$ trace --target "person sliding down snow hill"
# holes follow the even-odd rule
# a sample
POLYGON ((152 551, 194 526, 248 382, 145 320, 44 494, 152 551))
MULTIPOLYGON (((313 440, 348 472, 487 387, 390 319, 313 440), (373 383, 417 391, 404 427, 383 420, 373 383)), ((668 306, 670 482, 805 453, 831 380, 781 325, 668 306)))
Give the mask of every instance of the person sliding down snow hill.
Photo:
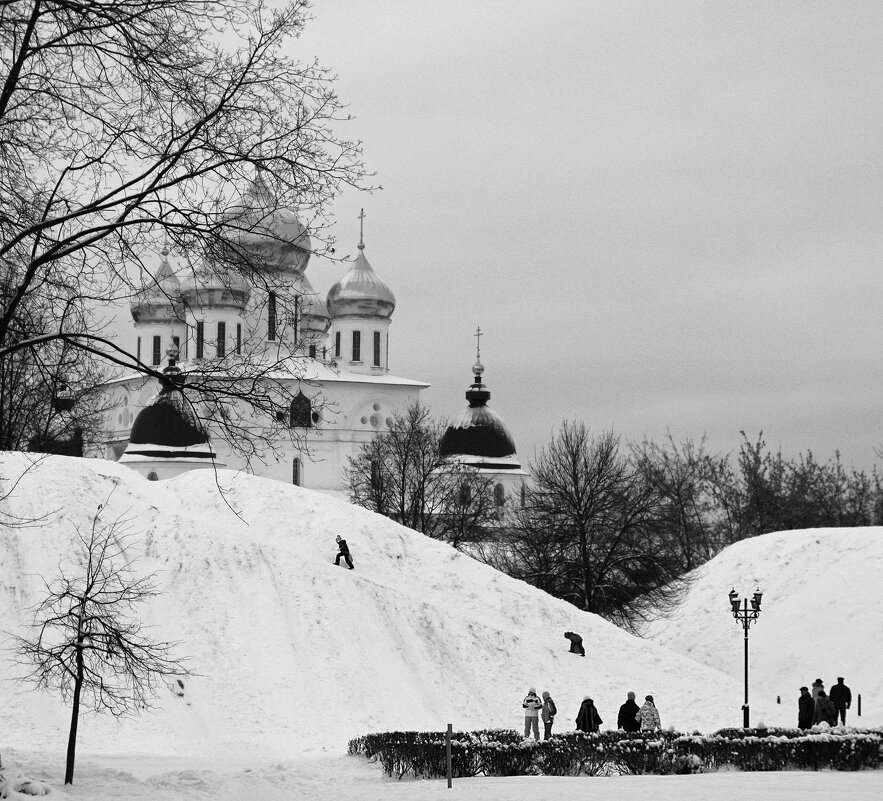
POLYGON ((335 565, 339 566, 341 557, 343 557, 349 568, 351 571, 354 567, 346 541, 338 534, 336 538, 339 550, 334 562, 335 565))

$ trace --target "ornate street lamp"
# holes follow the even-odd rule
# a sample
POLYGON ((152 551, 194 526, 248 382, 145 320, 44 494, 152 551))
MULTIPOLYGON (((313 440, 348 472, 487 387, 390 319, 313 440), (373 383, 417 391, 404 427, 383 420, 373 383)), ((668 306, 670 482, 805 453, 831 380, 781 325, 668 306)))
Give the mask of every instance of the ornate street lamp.
POLYGON ((749 728, 748 673, 748 634, 750 625, 758 619, 761 609, 762 593, 758 588, 754 593, 751 599, 741 599, 735 589, 731 589, 728 595, 732 613, 734 618, 742 623, 744 634, 744 687, 743 728, 749 728))

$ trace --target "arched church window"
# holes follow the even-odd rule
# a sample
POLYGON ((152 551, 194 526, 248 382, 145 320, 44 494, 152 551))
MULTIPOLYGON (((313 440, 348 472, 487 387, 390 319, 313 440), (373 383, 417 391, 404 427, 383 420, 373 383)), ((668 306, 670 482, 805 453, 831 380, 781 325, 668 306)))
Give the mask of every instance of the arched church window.
POLYGON ((147 478, 150 481, 158 481, 158 476, 156 472, 150 471, 152 472, 148 473, 147 478))
POLYGON ((292 401, 290 407, 290 425, 293 427, 311 427, 312 423, 312 412, 310 399, 300 390, 297 395, 292 401))
POLYGON ((494 490, 494 502, 496 507, 502 507, 505 502, 505 493, 503 485, 500 483, 496 483, 494 490))
POLYGON ((292 468, 292 483, 297 486, 301 486, 302 475, 301 474, 301 461, 299 457, 295 457, 293 461, 292 468))
POLYGON ((523 509, 526 505, 526 487, 522 482, 520 489, 520 504, 523 509))
POLYGON ((470 503, 471 499, 471 489, 468 483, 465 482, 461 484, 459 501, 461 506, 466 506, 470 503))

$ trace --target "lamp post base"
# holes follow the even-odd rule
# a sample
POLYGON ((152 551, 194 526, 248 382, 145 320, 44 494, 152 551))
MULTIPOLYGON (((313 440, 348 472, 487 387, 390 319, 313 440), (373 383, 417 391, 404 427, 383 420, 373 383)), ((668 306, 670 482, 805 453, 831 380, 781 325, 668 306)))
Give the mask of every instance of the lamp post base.
POLYGON ((747 729, 750 728, 749 717, 750 719, 749 710, 749 705, 745 703, 742 707, 743 713, 743 728, 747 729))

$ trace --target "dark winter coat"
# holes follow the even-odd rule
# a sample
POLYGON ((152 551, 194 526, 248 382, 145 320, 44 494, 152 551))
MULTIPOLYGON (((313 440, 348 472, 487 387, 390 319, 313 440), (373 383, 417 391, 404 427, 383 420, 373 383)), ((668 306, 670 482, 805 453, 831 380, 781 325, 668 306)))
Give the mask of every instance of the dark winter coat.
POLYGON ((620 707, 617 722, 617 727, 622 730, 631 732, 639 730, 640 726, 636 716, 640 709, 635 701, 629 699, 620 707))
POLYGON ((349 551, 347 543, 344 539, 340 539, 337 543, 340 553, 345 555, 349 555, 349 551))
POLYGON ((816 700, 813 721, 813 725, 823 722, 825 722, 832 726, 836 725, 837 721, 837 712, 833 704, 827 696, 821 696, 816 700))
POLYGON ((838 683, 831 688, 829 696, 831 702, 837 710, 842 710, 847 709, 851 704, 851 691, 849 687, 842 683, 838 683))
POLYGON ((818 698, 819 692, 824 690, 824 683, 818 680, 813 682, 811 686, 811 693, 814 703, 818 698))
POLYGON ((813 725, 813 720, 815 709, 815 705, 811 693, 801 694, 798 700, 798 728, 807 729, 813 725))
POLYGON ((603 722, 592 700, 586 698, 582 703, 576 719, 576 724, 577 730, 584 732, 598 732, 600 724, 603 722))

